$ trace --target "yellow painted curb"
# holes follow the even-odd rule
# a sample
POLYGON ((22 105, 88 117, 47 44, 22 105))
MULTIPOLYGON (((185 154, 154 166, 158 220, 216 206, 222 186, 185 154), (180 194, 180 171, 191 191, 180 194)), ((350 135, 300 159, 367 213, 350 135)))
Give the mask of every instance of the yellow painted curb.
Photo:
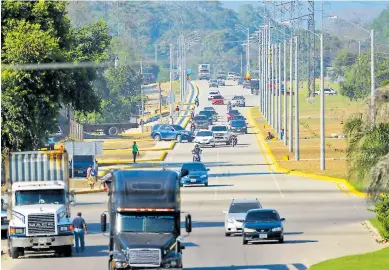
MULTIPOLYGON (((121 160, 113 160, 99 161, 99 165, 102 166, 116 165, 129 164, 133 163, 133 159, 123 159, 121 160)), ((159 158, 147 159, 140 159, 136 162, 148 162, 159 161, 163 161, 164 157, 167 155, 167 151, 163 151, 163 152, 159 158)))
POLYGON ((79 191, 75 190, 75 194, 83 194, 96 193, 105 192, 104 189, 92 189, 90 190, 81 190, 79 191))
POLYGON ((280 167, 270 149, 267 143, 256 122, 253 117, 253 112, 259 108, 255 107, 249 110, 248 119, 253 126, 259 137, 259 141, 257 137, 257 142, 259 146, 262 151, 267 153, 273 163, 271 163, 268 161, 265 154, 264 155, 265 160, 268 165, 270 170, 273 171, 280 172, 296 176, 304 177, 312 179, 326 181, 336 183, 339 189, 343 192, 339 184, 343 185, 352 193, 356 196, 361 197, 366 197, 368 194, 361 192, 357 190, 345 179, 327 176, 318 175, 309 173, 305 173, 298 171, 291 171, 287 169, 280 167), (272 164, 276 169, 270 168, 272 164), (261 141, 263 144, 265 149, 262 148, 261 141))

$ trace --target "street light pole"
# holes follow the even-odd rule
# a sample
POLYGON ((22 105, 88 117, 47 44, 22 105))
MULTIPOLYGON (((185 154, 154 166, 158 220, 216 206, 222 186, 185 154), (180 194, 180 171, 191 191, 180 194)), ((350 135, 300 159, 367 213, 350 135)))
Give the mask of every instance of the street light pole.
POLYGON ((174 45, 170 44, 170 68, 169 72, 170 70, 169 78, 170 76, 169 89, 169 93, 170 111, 170 115, 171 119, 173 117, 173 113, 174 109, 173 106, 174 102, 173 95, 172 85, 173 79, 173 56, 174 58, 173 51, 173 46, 174 45))
POLYGON ((274 128, 277 134, 278 134, 278 109, 279 105, 278 100, 278 44, 275 44, 274 59, 275 65, 274 63, 275 69, 275 75, 274 80, 276 88, 275 87, 274 96, 275 101, 274 124, 274 128))
POLYGON ((277 95, 278 100, 278 104, 277 121, 278 123, 277 130, 279 134, 281 130, 281 91, 281 52, 282 43, 279 43, 278 50, 278 80, 277 84, 278 86, 278 97, 277 95))
POLYGON ((290 80, 289 84, 290 88, 290 93, 289 112, 289 152, 293 152, 293 37, 291 37, 290 40, 290 80))
POLYGON ((271 84, 270 101, 270 110, 271 108, 270 115, 270 123, 273 128, 274 126, 274 106, 275 108, 274 99, 274 62, 275 64, 274 57, 274 51, 275 45, 273 44, 271 44, 271 75, 270 79, 271 81, 270 86, 271 84))
POLYGON ((286 71, 287 65, 287 41, 285 38, 284 43, 284 52, 283 50, 284 56, 283 74, 284 86, 284 109, 283 107, 284 115, 284 144, 286 145, 288 144, 287 137, 287 127, 288 129, 287 122, 287 81, 286 79, 287 75, 286 71))
POLYGON ((249 73, 250 67, 250 38, 249 40, 250 34, 250 30, 248 26, 247 31, 247 63, 246 67, 247 69, 247 73, 249 73))
POLYGON ((240 68, 241 74, 243 77, 243 55, 241 52, 241 61, 240 68))
POLYGON ((371 29, 370 38, 371 36, 371 104, 370 108, 371 112, 371 126, 373 127, 375 123, 375 78, 375 59, 374 40, 374 29, 371 29))
POLYGON ((295 92, 296 90, 295 97, 295 146, 295 160, 299 160, 300 159, 299 146, 299 88, 298 69, 298 48, 299 50, 298 43, 298 36, 296 36, 295 39, 295 92))
POLYGON ((325 114, 325 110, 324 105, 325 107, 324 99, 325 95, 324 94, 324 46, 323 35, 321 32, 320 37, 320 46, 321 56, 320 65, 321 81, 320 102, 320 168, 321 170, 325 170, 325 117, 324 119, 325 114))

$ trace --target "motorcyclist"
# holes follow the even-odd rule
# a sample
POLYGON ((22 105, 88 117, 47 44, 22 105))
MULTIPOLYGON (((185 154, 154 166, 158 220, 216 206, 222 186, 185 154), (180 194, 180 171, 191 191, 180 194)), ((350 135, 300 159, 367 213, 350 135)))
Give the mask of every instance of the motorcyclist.
POLYGON ((195 162, 197 158, 197 161, 201 161, 201 159, 200 155, 202 151, 200 148, 201 147, 197 144, 196 144, 194 149, 192 151, 193 155, 194 155, 193 159, 195 162))
POLYGON ((194 114, 194 110, 192 110, 191 113, 191 119, 193 120, 195 115, 194 114))
POLYGON ((199 104, 199 100, 197 96, 196 96, 195 100, 195 104, 198 108, 199 104))
POLYGON ((234 132, 231 136, 231 141, 233 148, 236 144, 237 146, 237 136, 234 132))
POLYGON ((229 101, 227 105, 227 110, 230 111, 232 107, 232 105, 230 101, 229 101))
POLYGON ((194 132, 196 128, 195 123, 196 122, 192 121, 191 126, 190 128, 192 132, 194 132))

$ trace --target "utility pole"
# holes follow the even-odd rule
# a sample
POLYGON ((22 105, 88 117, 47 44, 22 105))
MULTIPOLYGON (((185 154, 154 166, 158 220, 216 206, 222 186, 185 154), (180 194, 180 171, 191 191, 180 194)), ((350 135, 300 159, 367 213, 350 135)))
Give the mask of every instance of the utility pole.
POLYGON ((272 127, 274 127, 274 106, 275 108, 274 99, 274 78, 274 65, 275 63, 274 58, 275 44, 272 44, 271 47, 271 75, 270 79, 271 81, 270 86, 271 84, 271 92, 270 99, 271 109, 270 122, 272 127))
POLYGON ((320 102, 320 153, 320 166, 321 170, 325 170, 325 107, 324 98, 325 100, 324 89, 324 46, 323 35, 321 32, 320 37, 320 46, 321 54, 320 59, 321 57, 320 64, 321 81, 320 102))
POLYGON ((284 39, 284 62, 283 68, 284 92, 284 109, 283 107, 284 113, 284 144, 286 145, 288 144, 287 135, 288 126, 287 125, 287 102, 287 79, 286 81, 287 75, 286 71, 287 65, 287 41, 288 40, 284 39))
POLYGON ((173 107, 174 102, 173 95, 172 83, 173 81, 173 57, 174 59, 173 52, 173 46, 170 42, 169 51, 170 61, 169 76, 170 80, 169 85, 169 99, 170 105, 169 103, 170 111, 170 117, 174 116, 173 115, 174 108, 173 107))
POLYGON ((290 93, 289 112, 289 152, 293 152, 293 37, 291 37, 290 40, 290 80, 289 84, 290 88, 290 93))
POLYGON ((299 50, 298 41, 298 36, 295 36, 295 93, 295 141, 296 139, 295 146, 295 160, 299 160, 300 159, 299 146, 299 89, 298 68, 298 48, 299 50))
POLYGON ((270 100, 271 100, 270 95, 270 91, 271 69, 270 63, 271 59, 271 48, 270 23, 269 21, 269 25, 267 41, 267 122, 270 123, 270 119, 271 115, 270 113, 271 109, 271 105, 270 100))
POLYGON ((358 56, 360 56, 361 52, 361 41, 358 41, 358 56))
POLYGON ((141 88, 141 103, 142 113, 142 117, 144 117, 144 101, 143 86, 143 63, 141 58, 140 65, 140 70, 142 79, 141 88))
POLYGON ((278 52, 279 48, 278 44, 275 44, 275 54, 274 52, 275 58, 275 81, 276 85, 275 94, 275 102, 276 104, 275 109, 276 107, 275 114, 275 124, 274 128, 277 134, 279 134, 278 125, 278 119, 279 105, 278 101, 279 91, 278 92, 279 87, 279 83, 278 78, 279 74, 278 73, 279 69, 278 64, 279 61, 278 56, 278 52))
POLYGON ((243 55, 241 52, 241 61, 240 68, 241 76, 243 76, 243 55))
POLYGON ((249 40, 250 34, 250 29, 248 26, 247 31, 247 63, 246 67, 247 69, 247 73, 249 73, 250 69, 250 38, 249 40))
POLYGON ((259 91, 258 95, 260 108, 260 110, 262 106, 261 103, 262 99, 261 98, 261 89, 260 85, 261 79, 261 36, 260 31, 259 29, 258 36, 258 83, 260 93, 259 91))
POLYGON ((278 50, 278 88, 278 106, 277 119, 278 117, 277 123, 278 121, 278 126, 277 128, 279 134, 281 130, 281 106, 281 88, 282 84, 281 79, 281 51, 282 43, 279 43, 278 50))
POLYGON ((375 76, 375 57, 374 38, 374 29, 371 29, 370 37, 371 39, 371 104, 370 108, 371 112, 371 126, 374 127, 375 121, 375 76))
POLYGON ((159 82, 159 105, 160 119, 162 119, 162 95, 161 82, 159 82))
POLYGON ((261 64, 262 68, 261 77, 261 101, 262 101, 261 105, 262 115, 264 115, 265 109, 264 110, 265 104, 265 48, 265 29, 263 29, 261 35, 261 41, 262 39, 261 46, 261 64))

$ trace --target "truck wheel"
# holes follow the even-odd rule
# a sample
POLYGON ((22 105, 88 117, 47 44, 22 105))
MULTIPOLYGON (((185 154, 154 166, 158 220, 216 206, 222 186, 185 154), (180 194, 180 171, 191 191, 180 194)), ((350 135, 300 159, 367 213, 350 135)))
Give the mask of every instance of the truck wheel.
POLYGON ((118 135, 119 131, 119 129, 115 126, 113 126, 108 129, 108 133, 110 136, 114 136, 118 135))
POLYGON ((231 233, 226 232, 225 235, 226 237, 230 237, 231 235, 231 233))
POLYGON ((72 255, 72 247, 73 246, 70 245, 66 246, 62 248, 62 252, 65 258, 66 257, 71 257, 72 255))
POLYGON ((156 141, 160 141, 161 140, 161 136, 157 134, 157 135, 154 136, 154 140, 156 141))
POLYGON ((177 135, 176 140, 178 141, 176 142, 181 142, 182 140, 182 136, 181 135, 177 135))
POLYGON ((10 247, 9 252, 9 256, 14 259, 20 258, 19 257, 19 249, 17 248, 10 247))

